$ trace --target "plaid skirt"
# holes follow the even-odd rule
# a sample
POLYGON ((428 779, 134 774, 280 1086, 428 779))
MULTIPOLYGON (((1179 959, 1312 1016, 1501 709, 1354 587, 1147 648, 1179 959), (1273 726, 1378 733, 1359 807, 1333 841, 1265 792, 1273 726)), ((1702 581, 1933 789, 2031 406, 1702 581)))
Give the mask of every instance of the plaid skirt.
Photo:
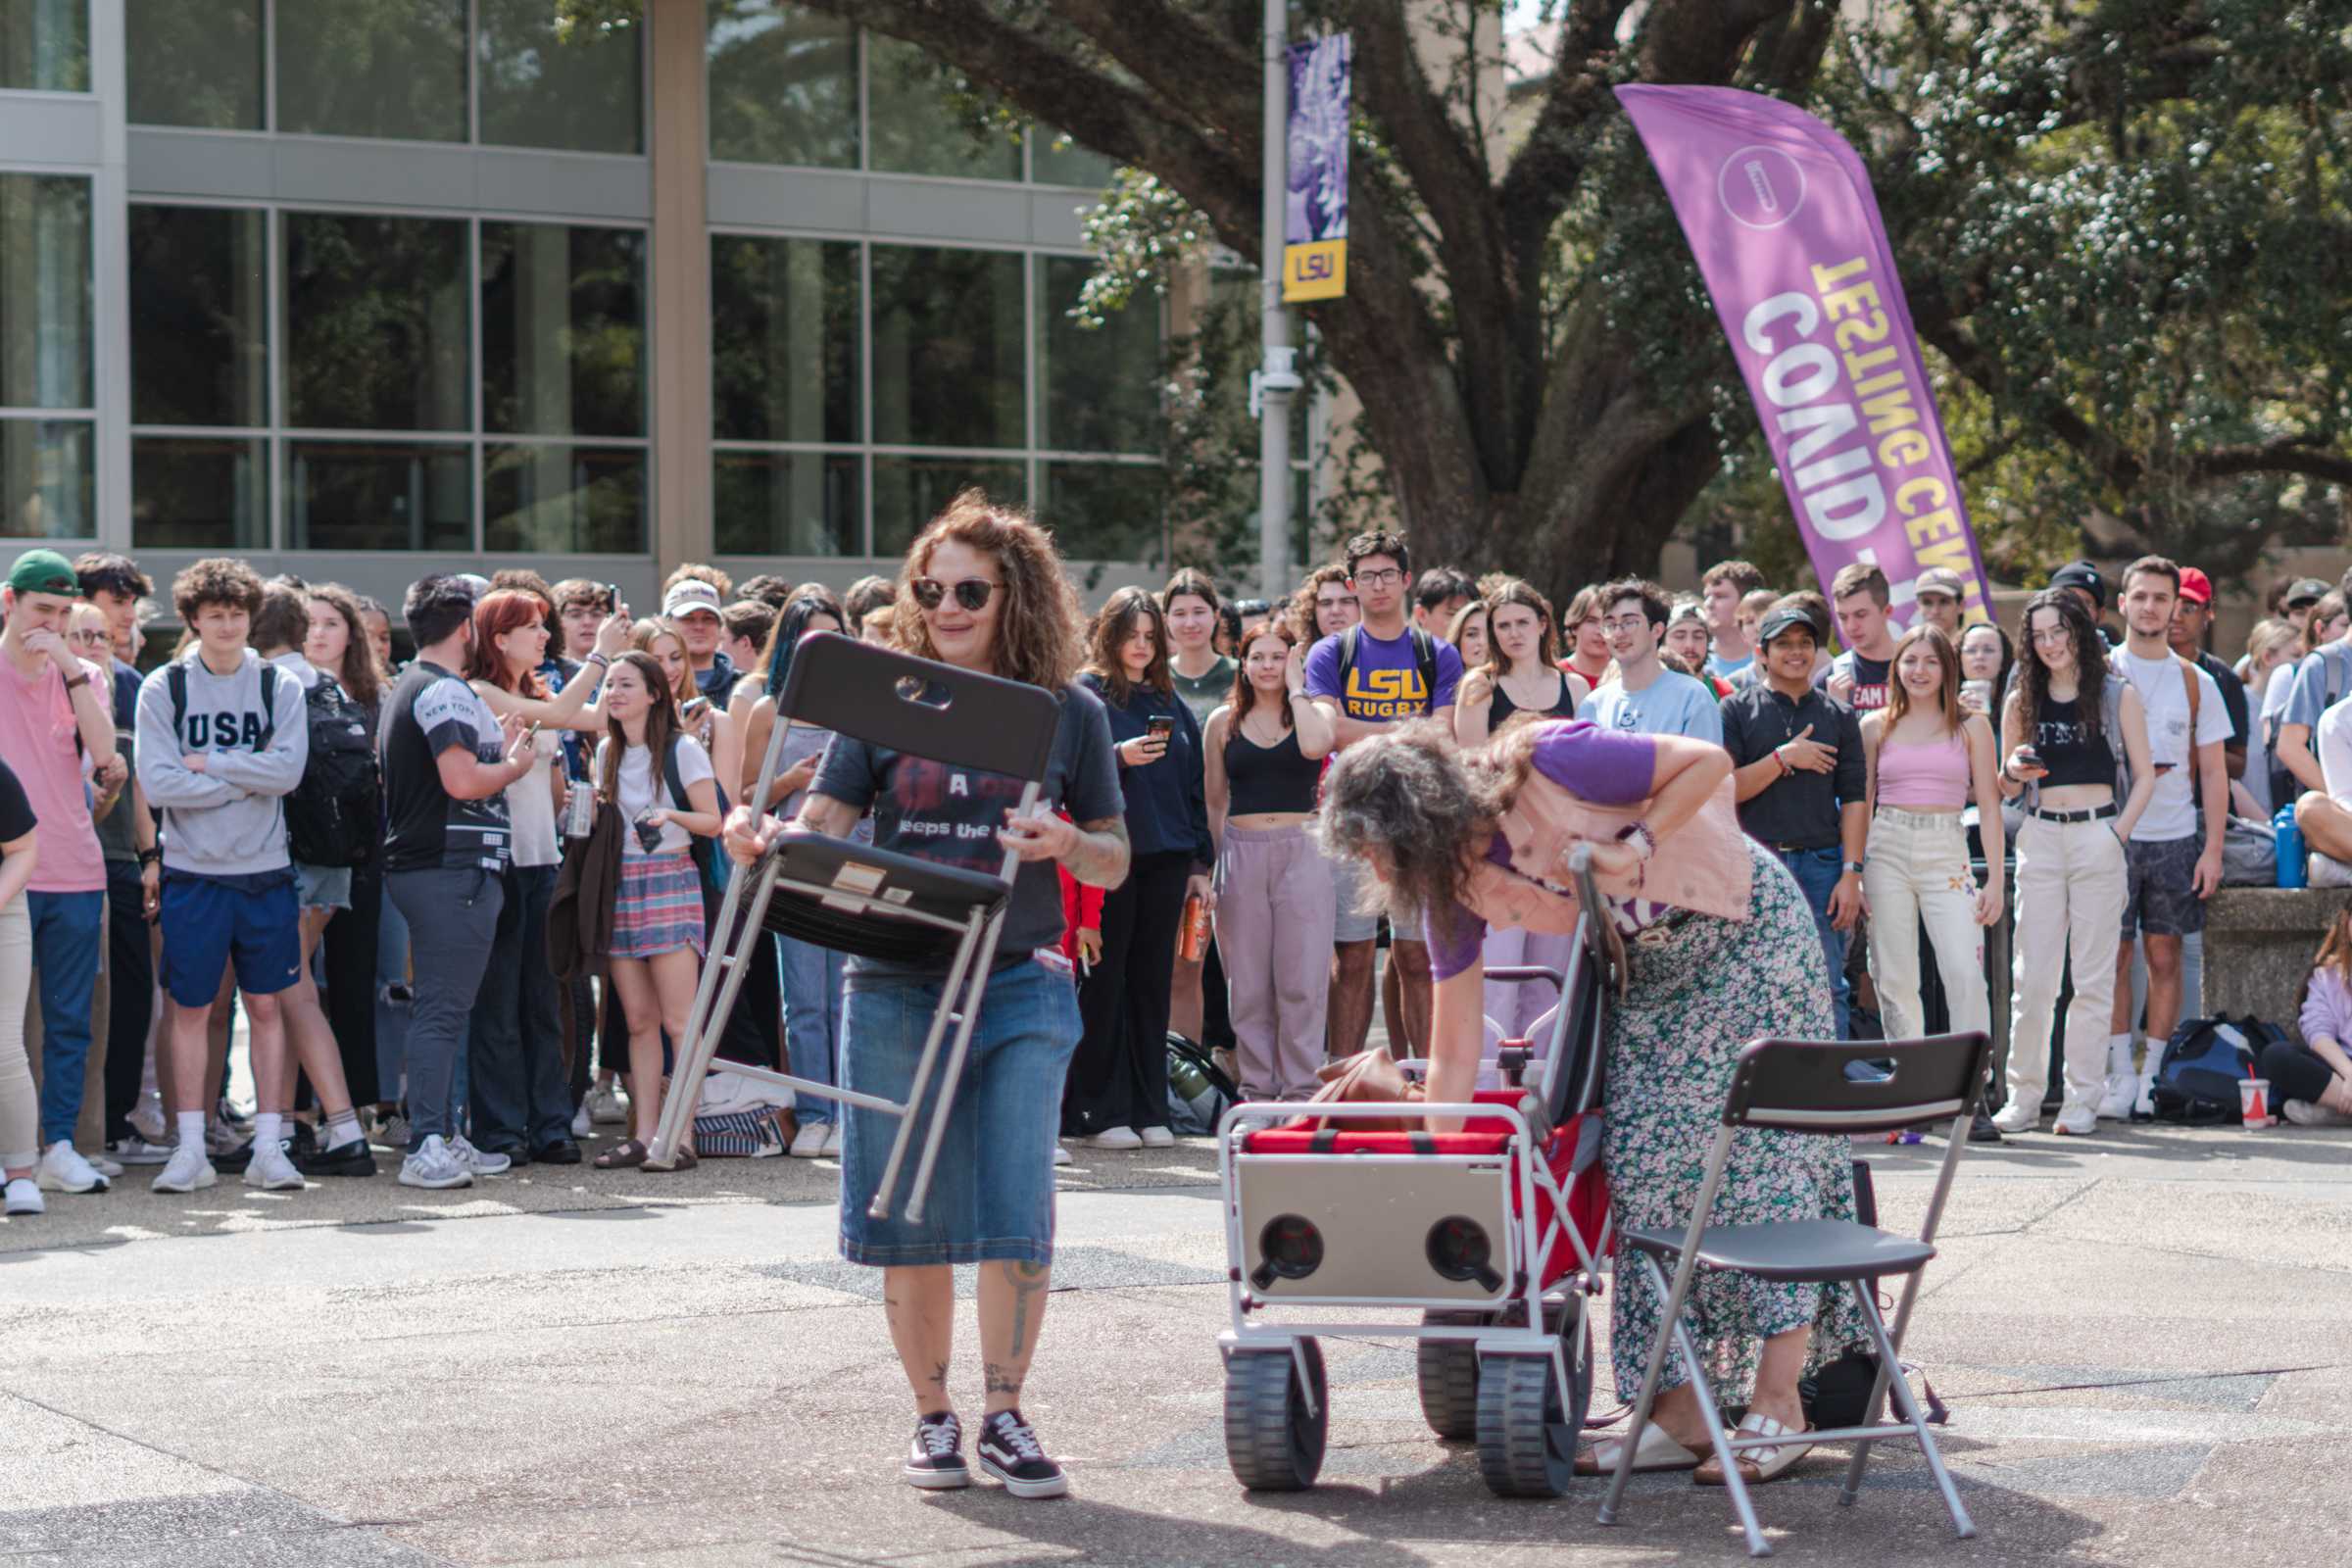
POLYGON ((689 855, 623 856, 620 887, 616 896, 610 957, 648 958, 688 948, 700 955, 705 951, 705 910, 699 874, 689 855))

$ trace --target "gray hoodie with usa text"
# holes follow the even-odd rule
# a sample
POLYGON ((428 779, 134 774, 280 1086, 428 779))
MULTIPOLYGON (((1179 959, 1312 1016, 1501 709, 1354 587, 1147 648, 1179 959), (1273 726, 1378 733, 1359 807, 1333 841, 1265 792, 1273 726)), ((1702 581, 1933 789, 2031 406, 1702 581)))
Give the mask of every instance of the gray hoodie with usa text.
POLYGON ((174 712, 170 663, 153 670, 142 683, 136 709, 137 773, 161 831, 165 868, 217 877, 285 869, 291 864, 281 800, 301 781, 308 754, 307 705, 303 684, 281 670, 272 671, 272 710, 263 710, 264 661, 247 649, 237 669, 225 676, 213 673, 194 647, 178 662, 187 673, 185 710, 174 712), (189 754, 205 759, 201 771, 186 764, 189 754))

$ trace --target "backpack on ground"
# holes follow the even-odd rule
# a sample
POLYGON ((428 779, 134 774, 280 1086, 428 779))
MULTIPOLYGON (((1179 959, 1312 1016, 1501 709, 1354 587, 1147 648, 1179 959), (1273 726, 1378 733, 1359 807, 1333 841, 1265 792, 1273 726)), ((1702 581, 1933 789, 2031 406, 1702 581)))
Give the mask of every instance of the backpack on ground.
POLYGON ((1170 1131, 1183 1136, 1212 1136, 1226 1110, 1241 1098, 1237 1084, 1215 1063, 1210 1049, 1171 1030, 1167 1035, 1170 1131))
POLYGON ((2163 1049, 2150 1094, 2156 1121, 2186 1125, 2235 1124, 2241 1116, 2239 1083, 2255 1076, 2255 1060, 2260 1048, 2285 1037, 2276 1026, 2250 1016, 2234 1021, 2223 1017, 2182 1020, 2163 1049))
POLYGON ((305 693, 309 747, 304 773, 296 788, 283 799, 291 856, 297 862, 325 867, 355 867, 369 860, 378 835, 379 766, 362 708, 347 695, 335 678, 323 676, 305 693))

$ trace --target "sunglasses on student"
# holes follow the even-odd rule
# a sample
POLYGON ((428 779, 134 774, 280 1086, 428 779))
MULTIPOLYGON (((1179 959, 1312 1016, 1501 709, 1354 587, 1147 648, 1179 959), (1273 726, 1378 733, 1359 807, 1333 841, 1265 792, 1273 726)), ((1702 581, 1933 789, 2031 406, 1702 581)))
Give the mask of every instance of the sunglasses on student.
POLYGON ((951 590, 959 608, 975 613, 986 606, 999 585, 991 580, 979 578, 965 578, 951 585, 926 577, 912 580, 910 590, 920 607, 926 611, 937 611, 951 590))

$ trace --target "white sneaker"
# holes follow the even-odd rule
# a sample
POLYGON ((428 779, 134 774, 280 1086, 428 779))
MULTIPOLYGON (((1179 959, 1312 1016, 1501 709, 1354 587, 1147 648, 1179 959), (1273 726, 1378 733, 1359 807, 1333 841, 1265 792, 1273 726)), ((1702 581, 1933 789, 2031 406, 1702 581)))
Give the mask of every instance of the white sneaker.
POLYGON ((843 1154, 845 1147, 845 1133, 843 1121, 838 1119, 829 1123, 823 1152, 826 1156, 839 1157, 843 1154))
POLYGON ((2097 1115, 2093 1107, 2079 1103, 2069 1103, 2061 1108, 2053 1125, 2053 1133, 2064 1136, 2089 1136, 2096 1132, 2097 1115))
POLYGON ((45 1200, 35 1180, 27 1176, 7 1180, 4 1191, 4 1200, 0 1200, 0 1211, 9 1216, 31 1216, 45 1213, 45 1200))
POLYGON ((610 1125, 625 1123, 628 1119, 627 1098, 621 1094, 616 1080, 594 1089, 584 1102, 589 1110, 593 1124, 610 1125))
POLYGON ((575 1112, 570 1125, 571 1136, 575 1139, 585 1139, 593 1136, 594 1125, 586 1099, 575 1112))
POLYGON ((2106 1076, 2104 1090, 2096 1105, 2095 1116, 2101 1120, 2127 1120, 2131 1115, 2138 1094, 2138 1078, 2135 1072, 2127 1071, 2120 1073, 2111 1072, 2106 1076))
POLYGON ((70 1142, 61 1140, 47 1147, 37 1166, 37 1184, 42 1190, 76 1194, 105 1192, 109 1184, 107 1178, 74 1150, 70 1142))
POLYGON ((1103 1150, 1120 1151, 1132 1151, 1144 1147, 1144 1140, 1130 1127, 1118 1126, 1104 1129, 1096 1134, 1083 1137, 1079 1141, 1087 1147, 1103 1150))
POLYGON ((1053 1153, 1052 1164, 1056 1168, 1074 1163, 1074 1157, 1066 1148, 1057 1140, 1053 1146, 1053 1153))
POLYGON ((2294 1125, 2305 1127, 2337 1127, 2352 1126, 2352 1117, 2312 1102, 2290 1099, 2281 1103, 2280 1110, 2285 1120, 2294 1125))
POLYGON ((2006 1136, 2035 1132, 2039 1125, 2039 1108, 2037 1104, 2030 1105, 2021 1101, 2013 1100, 1991 1118, 1995 1128, 2006 1136))
POLYGON ((169 1132, 160 1094, 150 1094, 144 1097, 126 1118, 133 1131, 151 1145, 166 1147, 170 1144, 169 1132))
POLYGON ((815 1158, 822 1155, 832 1128, 828 1123, 811 1121, 800 1125, 789 1148, 789 1154, 796 1158, 815 1158))
POLYGON ((2311 852, 2307 873, 2307 885, 2314 888, 2339 888, 2352 887, 2352 866, 2319 852, 2311 852))
POLYGON ((2156 1082, 2156 1073, 2151 1071, 2138 1075, 2135 1081, 2135 1092, 2131 1117, 2132 1121, 2152 1121, 2155 1117, 2155 1108, 2152 1097, 2152 1092, 2156 1082))
POLYGON ((447 1141, 437 1134, 425 1138, 418 1149, 405 1157, 397 1179, 400 1185, 430 1190, 441 1190, 470 1187, 474 1179, 471 1169, 454 1154, 447 1141))
POLYGON ((1174 1147, 1176 1140, 1169 1128, 1155 1126, 1142 1129, 1140 1133, 1142 1147, 1150 1149, 1165 1149, 1174 1147))
POLYGON ((122 1175, 124 1168, 122 1164, 101 1152, 94 1152, 83 1156, 92 1169, 111 1180, 122 1175))
POLYGON ((283 1147, 273 1143, 266 1146, 257 1145, 243 1176, 246 1185, 266 1191, 302 1191, 306 1185, 305 1177, 292 1164, 283 1147))
POLYGON ((216 1186, 217 1173, 202 1146, 184 1145, 174 1151, 170 1160, 151 1183, 151 1191, 158 1193, 184 1194, 216 1186))
POLYGON ((168 1161, 172 1152, 172 1147, 148 1139, 144 1134, 134 1131, 133 1136, 108 1144, 108 1151, 113 1159, 124 1165, 159 1165, 168 1161))
POLYGON ((506 1174, 512 1168, 513 1158, 507 1154, 480 1152, 463 1134, 450 1138, 447 1146, 450 1153, 475 1177, 506 1174))

